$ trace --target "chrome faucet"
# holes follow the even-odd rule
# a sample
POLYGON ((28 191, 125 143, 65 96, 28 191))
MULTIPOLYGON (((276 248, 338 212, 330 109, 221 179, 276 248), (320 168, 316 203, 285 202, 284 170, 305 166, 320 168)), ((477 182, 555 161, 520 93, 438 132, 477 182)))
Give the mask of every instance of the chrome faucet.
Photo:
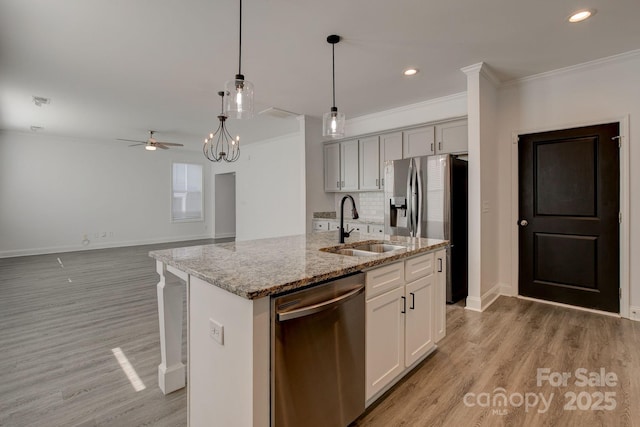
POLYGON ((351 195, 347 195, 342 198, 341 202, 340 211, 340 229, 339 233, 340 237, 339 239, 339 243, 345 243, 345 238, 348 238, 353 230, 345 231, 344 226, 344 205, 346 200, 350 198, 352 205, 352 219, 358 219, 359 217, 353 197, 351 195))

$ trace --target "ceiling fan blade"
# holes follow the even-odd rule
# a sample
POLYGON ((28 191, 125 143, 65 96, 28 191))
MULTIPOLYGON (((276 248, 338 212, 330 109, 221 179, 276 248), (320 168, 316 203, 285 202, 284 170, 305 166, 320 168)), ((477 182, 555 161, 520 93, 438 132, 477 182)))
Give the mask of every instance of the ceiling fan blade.
POLYGON ((159 148, 164 149, 168 149, 170 148, 161 143, 155 143, 154 145, 159 148))
POLYGON ((119 138, 115 140, 129 142, 146 143, 146 141, 135 140, 125 139, 119 139, 119 138))
POLYGON ((161 144, 169 146, 185 146, 182 144, 176 143, 160 142, 159 141, 155 143, 157 144, 161 144))
POLYGON ((143 142, 141 143, 140 143, 129 145, 129 147, 139 146, 141 145, 145 145, 147 144, 143 142))

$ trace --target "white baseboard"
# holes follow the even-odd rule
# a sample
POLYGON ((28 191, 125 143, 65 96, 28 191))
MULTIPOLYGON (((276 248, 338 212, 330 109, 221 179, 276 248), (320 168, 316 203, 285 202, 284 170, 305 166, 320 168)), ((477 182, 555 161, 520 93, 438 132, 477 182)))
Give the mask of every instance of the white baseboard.
POLYGON ((635 306, 631 306, 630 308, 629 317, 630 320, 639 321, 640 321, 640 307, 635 306))
POLYGON ((80 244, 74 245, 40 248, 24 249, 18 250, 0 251, 0 258, 7 258, 25 256, 70 252, 89 250, 134 246, 153 244, 206 239, 211 239, 212 235, 199 235, 197 236, 178 236, 125 241, 120 241, 97 243, 91 243, 87 246, 80 244))
POLYGON ((217 239, 224 238, 234 238, 236 237, 236 233, 234 232, 230 232, 232 233, 219 233, 215 235, 216 240, 217 239))
POLYGON ((498 283, 492 287, 489 291, 485 292, 480 298, 474 297, 466 297, 466 306, 465 308, 469 310, 481 312, 487 309, 502 293, 502 289, 507 286, 498 283))

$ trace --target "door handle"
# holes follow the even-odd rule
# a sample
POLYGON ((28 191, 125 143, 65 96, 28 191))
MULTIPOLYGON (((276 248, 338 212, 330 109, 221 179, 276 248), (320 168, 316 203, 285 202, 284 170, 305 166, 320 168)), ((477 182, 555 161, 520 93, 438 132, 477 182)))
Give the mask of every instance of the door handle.
POLYGON ((405 314, 406 312, 406 298, 403 296, 402 295, 403 307, 401 313, 401 314, 405 314))
POLYGON ((364 285, 359 287, 333 299, 287 312, 278 312, 278 321, 285 321, 306 316, 330 309, 364 292, 364 285))
POLYGON ((412 297, 412 301, 411 304, 410 309, 415 309, 415 295, 414 293, 410 293, 411 297, 412 297))
POLYGON ((439 267, 438 272, 442 272, 443 270, 443 260, 442 258, 438 258, 439 263, 439 267))
POLYGON ((523 227, 526 227, 528 225, 528 221, 525 219, 523 219, 519 221, 519 225, 523 227))

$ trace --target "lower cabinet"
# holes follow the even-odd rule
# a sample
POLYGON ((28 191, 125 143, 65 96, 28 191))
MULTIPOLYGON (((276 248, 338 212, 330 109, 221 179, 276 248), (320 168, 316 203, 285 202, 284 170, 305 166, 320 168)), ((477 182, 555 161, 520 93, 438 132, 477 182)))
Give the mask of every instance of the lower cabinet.
POLYGON ((381 267, 367 272, 366 281, 367 290, 366 311, 366 385, 365 390, 367 404, 371 403, 370 399, 377 396, 403 375, 411 367, 434 349, 437 341, 444 336, 444 317, 440 318, 445 312, 445 297, 440 295, 439 284, 446 284, 446 280, 441 280, 442 274, 436 269, 439 265, 435 254, 432 252, 411 258, 401 263, 381 267), (390 290, 387 286, 383 294, 376 293, 373 289, 384 289, 386 282, 396 284, 390 290), (389 277, 395 277, 404 269, 404 280, 389 281, 389 277), (394 271, 393 266, 398 266, 399 272, 394 271))
POLYGON ((447 249, 442 249, 435 253, 435 306, 435 329, 435 341, 437 342, 446 336, 446 297, 447 271, 447 249))

